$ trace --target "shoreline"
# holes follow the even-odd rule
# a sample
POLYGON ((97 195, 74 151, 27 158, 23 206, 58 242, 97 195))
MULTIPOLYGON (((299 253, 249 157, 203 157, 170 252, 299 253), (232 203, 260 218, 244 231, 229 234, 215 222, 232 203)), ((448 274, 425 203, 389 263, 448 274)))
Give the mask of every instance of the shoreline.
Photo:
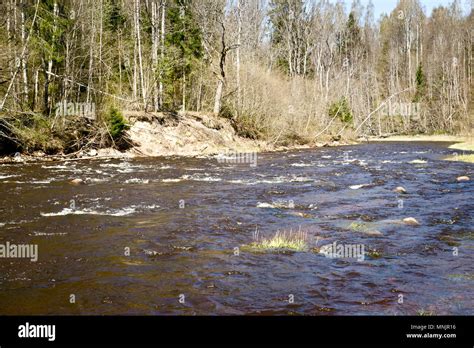
MULTIPOLYGON (((5 164, 22 164, 31 163, 54 162, 63 162, 87 160, 123 159, 146 158, 174 157, 193 158, 212 158, 224 152, 194 154, 184 154, 179 152, 153 155, 147 155, 139 152, 134 148, 122 152, 113 148, 103 148, 97 150, 97 155, 93 156, 82 155, 79 157, 68 157, 68 155, 51 155, 43 154, 39 155, 31 154, 21 154, 17 155, 0 157, 0 165, 5 164)), ((239 153, 269 153, 291 151, 296 150, 315 149, 323 147, 334 147, 354 145, 360 144, 360 142, 332 142, 323 144, 319 143, 312 145, 297 145, 259 148, 255 150, 242 151, 239 153)), ((236 151, 230 148, 226 151, 236 151)))
POLYGON ((394 135, 386 137, 369 138, 369 143, 370 141, 379 142, 439 142, 462 143, 468 143, 474 141, 474 135, 469 136, 463 135, 444 135, 446 134, 438 135, 430 135, 419 134, 415 135, 394 135))
MULTIPOLYGON (((140 158, 175 157, 202 158, 212 158, 227 151, 231 151, 243 153, 278 152, 321 148, 322 147, 335 147, 373 143, 396 142, 436 142, 453 143, 447 148, 463 151, 474 151, 474 137, 462 135, 396 135, 385 137, 371 137, 362 139, 319 142, 304 145, 298 144, 283 146, 276 146, 266 141, 243 138, 235 134, 231 134, 231 141, 224 146, 213 147, 208 151, 183 150, 183 147, 167 148, 164 152, 150 151, 151 153, 141 151, 142 147, 150 146, 149 142, 140 143, 124 152, 113 148, 105 148, 80 151, 76 153, 63 155, 48 155, 38 151, 31 154, 18 153, 12 156, 6 156, 0 157, 0 164, 19 164, 49 162, 62 162, 87 160, 125 159, 140 158)), ((208 149, 209 145, 206 141, 211 139, 204 138, 193 144, 208 149)), ((474 155, 449 156, 446 160, 463 160, 463 156, 474 156, 474 155)), ((134 141, 139 141, 139 137, 135 137, 134 141)), ((139 130, 143 131, 143 124, 139 130)), ((170 135, 165 132, 165 136, 170 135)))
POLYGON ((335 139, 329 136, 303 144, 295 144, 275 145, 275 141, 251 139, 242 136, 233 128, 231 120, 210 114, 191 112, 175 115, 167 113, 148 113, 129 111, 123 113, 131 127, 127 132, 127 137, 130 147, 126 150, 120 151, 112 147, 81 149, 73 153, 48 155, 41 151, 34 151, 30 153, 18 153, 14 155, 0 157, 0 164, 15 163, 52 162, 103 159, 111 159, 169 157, 173 156, 193 158, 200 157, 213 157, 217 155, 231 152, 238 153, 247 153, 274 152, 357 144, 356 142, 339 137, 335 139))

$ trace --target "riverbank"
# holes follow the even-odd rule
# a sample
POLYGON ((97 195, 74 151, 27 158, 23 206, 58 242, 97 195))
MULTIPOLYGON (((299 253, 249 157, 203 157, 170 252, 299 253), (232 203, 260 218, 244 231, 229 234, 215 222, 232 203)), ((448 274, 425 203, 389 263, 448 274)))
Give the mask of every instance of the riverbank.
POLYGON ((232 120, 208 114, 193 112, 183 113, 150 113, 131 111, 125 111, 124 115, 129 125, 126 135, 127 141, 131 146, 126 150, 120 151, 114 148, 84 148, 79 151, 67 154, 46 154, 42 151, 37 151, 30 153, 18 153, 0 158, 0 163, 47 161, 71 161, 85 159, 127 158, 167 156, 198 157, 209 157, 230 152, 246 153, 284 151, 298 149, 356 144, 352 139, 347 139, 341 136, 322 136, 313 141, 302 144, 297 142, 283 144, 277 140, 251 139, 240 134, 235 124, 232 120))
POLYGON ((366 142, 446 142, 449 148, 458 151, 445 159, 455 161, 474 162, 474 154, 466 154, 466 151, 474 151, 474 140, 472 136, 441 135, 397 135, 385 137, 372 137, 355 140, 348 135, 338 136, 326 135, 305 143, 293 142, 283 144, 277 140, 251 139, 240 134, 235 124, 232 120, 210 114, 193 112, 181 113, 149 113, 134 111, 125 111, 124 115, 129 125, 126 135, 127 140, 130 145, 128 149, 122 151, 111 147, 101 148, 87 147, 73 153, 61 154, 47 154, 42 151, 35 151, 31 153, 17 153, 12 156, 0 157, 0 163, 18 163, 42 161, 71 161, 88 159, 128 158, 170 156, 193 157, 210 157, 231 152, 246 153, 283 151, 333 146, 350 145, 366 142))
POLYGON ((461 143, 465 143, 474 142, 474 136, 458 135, 449 135, 445 134, 435 135, 430 135, 420 134, 418 135, 394 135, 386 137, 379 137, 369 138, 370 141, 383 142, 418 142, 416 141, 425 142, 442 142, 461 143))
POLYGON ((391 136, 384 138, 377 138, 371 139, 371 141, 380 142, 446 142, 447 144, 452 143, 447 147, 453 150, 453 154, 445 158, 445 160, 452 161, 457 161, 474 163, 474 154, 465 152, 474 152, 474 136, 450 135, 446 135, 401 135, 391 136))

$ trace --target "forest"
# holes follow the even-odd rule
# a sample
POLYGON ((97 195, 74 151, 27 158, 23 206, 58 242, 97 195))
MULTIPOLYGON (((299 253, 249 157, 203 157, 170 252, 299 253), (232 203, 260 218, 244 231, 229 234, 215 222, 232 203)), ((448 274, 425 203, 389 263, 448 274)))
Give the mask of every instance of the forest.
POLYGON ((375 19, 373 4, 364 5, 358 0, 351 2, 318 0, 53 0, 5 0, 0 3, 1 18, 0 32, 0 151, 4 153, 42 151, 50 154, 73 151, 84 147, 127 146, 124 135, 128 126, 127 112, 186 114, 190 112, 215 115, 229 120, 239 135, 278 144, 309 144, 324 136, 351 138, 397 134, 458 134, 470 132, 473 126, 473 78, 474 12, 458 0, 427 13, 418 0, 401 0, 390 14, 375 19))

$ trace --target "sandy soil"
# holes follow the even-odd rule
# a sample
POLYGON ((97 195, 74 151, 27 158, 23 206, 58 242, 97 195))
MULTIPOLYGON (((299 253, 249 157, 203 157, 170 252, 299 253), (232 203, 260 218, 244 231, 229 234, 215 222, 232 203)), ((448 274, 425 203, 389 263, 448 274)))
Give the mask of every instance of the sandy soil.
POLYGON ((401 142, 410 141, 417 141, 440 142, 444 142, 463 143, 474 140, 474 135, 470 136, 441 135, 398 135, 394 136, 390 136, 385 138, 381 138, 369 139, 372 141, 382 142, 393 141, 401 142))

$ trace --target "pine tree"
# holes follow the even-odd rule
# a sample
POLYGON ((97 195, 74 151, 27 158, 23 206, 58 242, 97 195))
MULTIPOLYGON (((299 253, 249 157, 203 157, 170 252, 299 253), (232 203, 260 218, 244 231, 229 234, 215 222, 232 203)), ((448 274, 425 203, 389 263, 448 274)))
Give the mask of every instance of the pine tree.
POLYGON ((420 63, 417 68, 416 75, 416 91, 415 96, 413 100, 413 102, 419 102, 423 97, 425 93, 426 81, 426 79, 422 68, 422 64, 420 63))

